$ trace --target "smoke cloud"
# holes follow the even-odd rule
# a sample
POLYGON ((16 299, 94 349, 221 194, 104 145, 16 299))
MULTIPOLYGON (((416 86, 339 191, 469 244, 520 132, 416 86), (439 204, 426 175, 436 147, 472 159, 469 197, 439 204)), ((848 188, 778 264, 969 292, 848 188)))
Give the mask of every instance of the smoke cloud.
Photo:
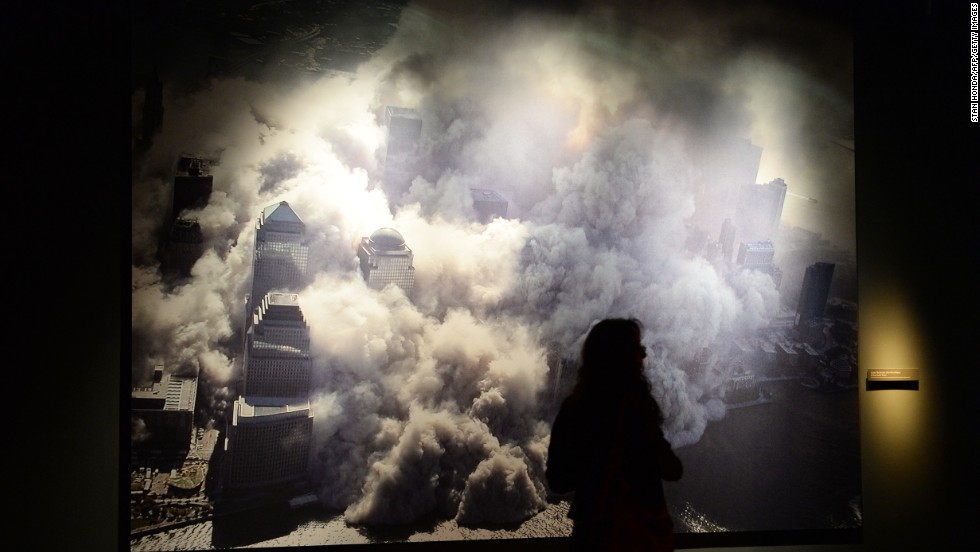
MULTIPOLYGON (((778 293, 769 277, 748 272, 728 279, 715 265, 686 248, 695 221, 715 237, 724 217, 699 210, 699 199, 722 191, 700 181, 714 134, 746 136, 765 149, 806 159, 806 150, 763 140, 803 132, 794 111, 807 113, 847 104, 830 82, 823 91, 835 101, 812 102, 806 85, 823 77, 768 50, 734 48, 765 14, 694 19, 685 7, 631 14, 646 27, 627 25, 621 6, 583 3, 574 10, 527 12, 512 7, 491 20, 438 2, 407 5, 392 38, 355 71, 284 83, 215 78, 191 96, 166 91, 166 123, 151 148, 137 160, 133 189, 132 343, 134 383, 145 378, 158 363, 170 370, 200 369, 207 417, 218 420, 235 396, 256 218, 263 207, 286 200, 305 223, 310 237, 311 280, 298 296, 310 327, 314 362, 314 477, 322 503, 343 510, 350 524, 400 524, 435 514, 473 525, 519 521, 545 508, 544 466, 554 398, 548 395, 548 347, 573 361, 592 322, 610 316, 640 318, 650 353, 645 367, 664 412, 668 438, 676 447, 697 442, 708 423, 726 415, 718 393, 727 380, 719 345, 754 332, 778 312, 778 293), (215 188, 207 205, 195 212, 207 247, 188 278, 174 284, 160 276, 156 247, 165 228, 174 161, 184 151, 219 159, 213 170, 215 188), (354 248, 362 237, 385 225, 398 229, 415 254, 416 284, 411 299, 397 287, 369 290, 359 274, 354 248), (423 118, 422 166, 407 190, 385 191, 382 166, 386 132, 380 115, 387 104, 417 109, 423 118), (785 113, 760 115, 757 75, 792 75, 778 95, 793 99, 785 113), (474 215, 470 187, 497 189, 508 201, 508 218, 480 224, 474 215), (694 373, 684 368, 698 355, 704 368, 694 373), (692 23, 683 36, 671 30, 679 22, 692 23)), ((827 124, 845 125, 850 114, 842 107, 827 124)), ((781 174, 792 186, 794 174, 781 174)))

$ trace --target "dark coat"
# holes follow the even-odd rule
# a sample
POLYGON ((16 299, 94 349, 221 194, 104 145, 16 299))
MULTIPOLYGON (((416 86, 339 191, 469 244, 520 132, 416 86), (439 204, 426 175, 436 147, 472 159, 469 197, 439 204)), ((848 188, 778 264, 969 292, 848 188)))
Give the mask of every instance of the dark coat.
POLYGON ((547 460, 546 478, 552 490, 561 494, 575 492, 568 515, 578 527, 586 524, 596 514, 596 505, 605 482, 615 478, 625 482, 637 503, 645 507, 664 508, 663 480, 676 481, 682 476, 682 464, 664 437, 655 404, 645 389, 637 389, 624 394, 614 395, 609 393, 573 394, 564 400, 553 424, 547 460), (607 469, 618 443, 622 445, 614 467, 608 475, 607 469))

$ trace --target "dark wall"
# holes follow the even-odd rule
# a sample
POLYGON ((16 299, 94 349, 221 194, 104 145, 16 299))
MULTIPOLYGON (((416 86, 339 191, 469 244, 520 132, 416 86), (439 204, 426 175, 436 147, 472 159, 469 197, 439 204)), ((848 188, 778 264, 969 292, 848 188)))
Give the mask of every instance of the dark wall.
POLYGON ((964 550, 977 543, 977 454, 975 444, 978 432, 969 410, 978 403, 976 356, 977 317, 968 314, 979 305, 977 281, 971 267, 978 266, 978 243, 970 220, 980 194, 973 183, 980 182, 980 123, 969 123, 969 2, 873 2, 877 9, 862 11, 856 43, 856 152, 861 368, 920 368, 919 391, 866 391, 861 394, 863 484, 865 488, 865 550, 964 550), (910 350, 905 360, 888 356, 888 351, 910 350), (907 318, 908 324, 896 324, 895 318, 907 318))

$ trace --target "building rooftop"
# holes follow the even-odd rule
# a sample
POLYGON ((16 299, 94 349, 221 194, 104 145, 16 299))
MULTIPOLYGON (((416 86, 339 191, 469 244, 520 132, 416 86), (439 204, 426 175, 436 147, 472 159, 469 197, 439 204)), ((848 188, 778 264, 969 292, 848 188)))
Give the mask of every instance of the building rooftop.
POLYGON ((298 306, 298 295, 291 293, 282 293, 275 292, 267 294, 266 299, 269 305, 298 306))
POLYGON ((263 418, 276 417, 282 418, 307 417, 313 416, 309 400, 301 400, 278 397, 240 397, 234 404, 233 424, 261 422, 263 418))
POLYGON ((196 399, 197 383, 197 378, 192 376, 179 376, 163 372, 162 366, 158 366, 155 370, 153 383, 146 387, 134 387, 130 396, 137 405, 150 405, 161 404, 160 409, 171 411, 193 411, 196 399))
POLYGON ((500 194, 493 190, 478 188, 471 188, 471 191, 474 201, 495 202, 507 202, 500 194))
POLYGON ((291 208, 285 200, 269 206, 263 209, 262 215, 264 222, 274 222, 297 223, 302 224, 302 220, 298 216, 291 208))
POLYGON ((395 250, 400 249, 405 246, 405 241, 402 235, 395 229, 389 227, 385 227, 375 231, 368 239, 374 247, 379 250, 395 250))
POLYGON ((201 156, 184 154, 178 158, 177 166, 175 172, 179 176, 206 176, 210 175, 212 167, 215 163, 215 160, 201 156))
POLYGON ((386 117, 395 117, 411 119, 421 119, 420 115, 417 110, 410 108, 395 106, 386 106, 386 117))
POLYGON ((308 352, 292 345, 268 342, 260 339, 254 339, 250 344, 250 352, 257 357, 267 357, 271 356, 278 357, 284 356, 306 358, 310 356, 308 352))

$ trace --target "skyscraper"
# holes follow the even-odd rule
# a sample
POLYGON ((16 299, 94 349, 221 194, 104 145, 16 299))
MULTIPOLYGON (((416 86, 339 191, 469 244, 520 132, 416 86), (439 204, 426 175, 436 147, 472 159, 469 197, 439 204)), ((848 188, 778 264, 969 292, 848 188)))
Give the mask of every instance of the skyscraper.
POLYGON ((397 230, 387 227, 375 231, 370 237, 362 238, 357 254, 360 261, 362 275, 370 288, 379 290, 390 284, 394 284, 402 288, 407 295, 411 295, 414 285, 414 279, 413 254, 411 249, 407 246, 403 237, 397 230))
POLYGON ((735 227, 730 218, 726 218, 723 223, 719 236, 719 242, 722 255, 725 263, 730 263, 734 248, 734 240, 736 231, 735 227))
POLYGON ((190 211, 202 209, 207 206, 213 189, 213 176, 211 172, 215 160, 200 156, 180 155, 176 163, 170 205, 169 218, 164 222, 168 230, 166 235, 162 236, 158 252, 158 258, 162 274, 168 279, 189 277, 192 266, 204 252, 204 240, 200 225, 190 211))
POLYGON ((741 268, 767 272, 771 266, 774 256, 774 247, 770 241, 761 241, 763 242, 745 243, 740 243, 739 250, 736 260, 736 265, 741 268))
POLYGON ((384 188, 393 203, 397 203, 403 194, 407 192, 413 179, 419 174, 419 144, 421 135, 422 121, 417 111, 413 109, 394 106, 386 106, 384 114, 384 123, 387 129, 386 146, 384 166, 384 188))
POLYGON ((225 446, 226 450, 223 465, 223 496, 230 497, 258 493, 288 497, 304 491, 307 480, 312 431, 313 416, 308 399, 292 403, 288 401, 259 405, 250 403, 246 398, 240 397, 234 403, 225 446))
POLYGON ((804 277, 795 319, 795 326, 798 328, 810 321, 823 316, 824 311, 828 298, 835 266, 833 263, 817 262, 807 267, 804 277))
POLYGON ((247 331, 244 366, 244 394, 251 402, 262 402, 258 397, 299 398, 304 399, 309 397, 312 363, 310 352, 310 340, 309 329, 295 294, 268 293, 254 310, 252 323, 247 331))
POLYGON ((387 129, 387 155, 414 154, 418 153, 422 124, 421 117, 415 109, 393 106, 386 106, 385 111, 384 122, 387 129))
POLYGON ((186 155, 181 155, 178 159, 175 171, 170 223, 182 217, 182 212, 187 209, 199 209, 205 207, 213 190, 213 180, 212 167, 215 161, 205 157, 186 155))
POLYGON ((777 178, 768 183, 742 186, 736 210, 736 223, 739 233, 739 241, 746 242, 756 242, 775 239, 779 226, 787 190, 787 186, 783 179, 777 178))
POLYGON ((474 209, 477 215, 478 220, 482 223, 487 223, 497 217, 506 217, 508 204, 506 200, 494 190, 477 188, 473 188, 471 191, 474 209))
POLYGON ((247 301, 248 309, 247 324, 251 323, 254 309, 258 306, 269 291, 296 291, 305 284, 309 260, 309 251, 304 223, 290 207, 285 200, 263 209, 256 223, 256 233, 252 269, 252 281, 251 292, 247 301))
POLYGON ((193 422, 198 380, 195 374, 178 375, 164 372, 164 365, 158 365, 154 371, 152 381, 147 385, 137 386, 132 389, 131 398, 131 456, 133 460, 150 458, 157 459, 184 457, 188 453, 193 433, 193 422))
POLYGON ((740 243, 739 250, 736 260, 736 268, 746 270, 753 270, 764 273, 769 275, 777 289, 781 286, 782 272, 773 262, 775 252, 774 247, 771 241, 766 241, 750 243, 740 243))
POLYGON ((309 397, 312 366, 309 330, 295 293, 281 293, 276 290, 297 290, 305 283, 309 256, 304 223, 284 200, 263 209, 257 222, 249 310, 246 325, 243 378, 240 395, 233 405, 231 419, 228 424, 222 482, 224 497, 259 496, 283 498, 306 492, 313 418, 309 397))
POLYGON ((192 267, 204 252, 204 242, 202 230, 196 219, 190 219, 178 218, 172 222, 166 241, 160 252, 161 270, 164 274, 182 277, 190 276, 192 267))

